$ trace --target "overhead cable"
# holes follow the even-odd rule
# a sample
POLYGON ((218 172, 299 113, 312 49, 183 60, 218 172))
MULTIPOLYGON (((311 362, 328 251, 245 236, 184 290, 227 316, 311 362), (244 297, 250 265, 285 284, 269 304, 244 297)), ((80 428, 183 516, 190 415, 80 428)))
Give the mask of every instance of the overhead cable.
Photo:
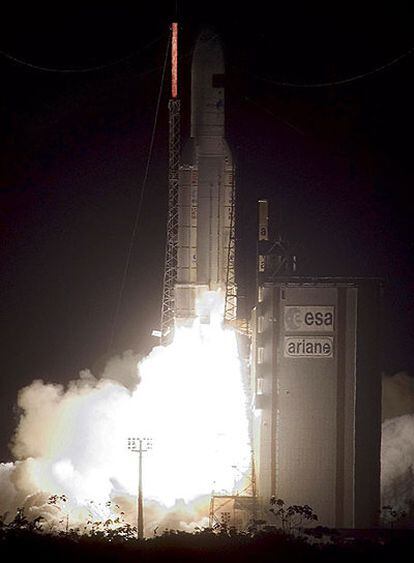
POLYGON ((350 77, 333 81, 329 81, 316 83, 301 83, 285 81, 278 81, 268 77, 254 75, 254 78, 263 81, 268 82, 280 87, 303 88, 322 88, 339 86, 349 84, 368 77, 383 71, 393 66, 414 53, 414 46, 412 48, 384 64, 366 72, 354 75, 350 77))
POLYGON ((74 68, 64 68, 50 67, 39 65, 18 57, 14 56, 8 52, 0 49, 0 55, 9 60, 21 66, 29 68, 37 71, 53 73, 71 74, 82 73, 86 73, 104 70, 121 64, 131 59, 137 55, 148 49, 162 39, 163 35, 160 35, 141 48, 125 56, 110 62, 94 66, 74 68))
POLYGON ((166 71, 170 46, 170 33, 168 40, 165 55, 161 79, 156 106, 152 131, 148 151, 145 170, 138 201, 133 225, 130 237, 125 264, 122 276, 115 312, 112 322, 108 350, 109 353, 112 347, 117 323, 122 303, 126 282, 128 276, 131 259, 137 231, 141 216, 144 198, 152 157, 153 149, 158 121, 159 112, 165 78, 166 71))

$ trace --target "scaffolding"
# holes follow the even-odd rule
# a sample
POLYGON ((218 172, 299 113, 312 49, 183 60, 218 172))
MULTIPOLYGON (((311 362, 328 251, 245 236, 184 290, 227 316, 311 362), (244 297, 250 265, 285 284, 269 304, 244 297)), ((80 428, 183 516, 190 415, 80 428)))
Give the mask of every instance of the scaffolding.
POLYGON ((237 292, 235 280, 235 169, 233 165, 231 177, 231 191, 230 202, 231 206, 230 223, 227 260, 226 279, 225 303, 224 312, 224 322, 227 323, 231 321, 235 321, 237 312, 237 292))
POLYGON ((244 528, 249 524, 254 523, 257 519, 258 512, 257 495, 256 476, 254 454, 252 450, 250 481, 246 487, 239 493, 233 494, 218 494, 212 493, 210 498, 209 517, 209 528, 224 527, 231 527, 239 529, 244 528))
POLYGON ((180 101, 178 97, 178 76, 177 71, 178 49, 178 24, 173 22, 172 27, 171 60, 171 97, 168 104, 169 114, 169 159, 168 182, 168 211, 163 290, 161 314, 161 345, 169 342, 173 336, 174 326, 175 298, 175 285, 177 278, 178 221, 179 166, 180 162, 180 101))

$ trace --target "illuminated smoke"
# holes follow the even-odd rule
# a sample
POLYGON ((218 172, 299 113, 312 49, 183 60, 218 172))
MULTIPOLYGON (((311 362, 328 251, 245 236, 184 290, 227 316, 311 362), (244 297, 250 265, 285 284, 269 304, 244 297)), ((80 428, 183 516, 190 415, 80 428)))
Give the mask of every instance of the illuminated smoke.
MULTIPOLYGON (((83 525, 88 521, 112 517, 124 511, 126 521, 136 524, 137 457, 127 451, 127 437, 132 436, 152 436, 154 449, 144 457, 144 480, 146 532, 152 535, 154 529, 174 528, 188 530, 207 525, 208 499, 212 489, 231 491, 235 477, 234 465, 240 473, 248 469, 249 450, 245 400, 234 332, 220 328, 220 319, 213 316, 211 325, 202 325, 197 321, 192 328, 180 328, 173 343, 167 347, 156 347, 139 365, 139 376, 137 369, 138 357, 130 351, 110 360, 99 379, 87 370, 67 386, 36 381, 20 391, 17 401, 22 415, 11 445, 16 463, 0 464, 0 514, 8 513, 9 520, 23 505, 29 518, 43 515, 48 526, 53 529, 83 525), (65 494, 67 503, 48 504, 49 496, 65 494)), ((414 496, 414 386, 412 377, 402 373, 383 379, 383 426, 381 466, 382 505, 390 505, 400 510, 407 509, 414 496)))
POLYGON ((107 518, 123 512, 130 523, 135 524, 138 457, 126 449, 129 436, 152 437, 153 449, 144 456, 144 488, 148 530, 173 526, 188 530, 200 523, 205 526, 209 496, 212 490, 232 492, 235 478, 235 465, 241 473, 248 471, 250 453, 246 407, 235 333, 222 328, 220 320, 213 315, 210 325, 202 325, 196 320, 193 327, 177 329, 174 340, 169 346, 156 348, 137 367, 137 357, 130 352, 109 361, 100 379, 87 370, 66 387, 38 381, 21 390, 18 397, 21 418, 12 443, 12 449, 17 461, 13 464, 2 464, 0 472, 0 513, 14 513, 17 507, 25 506, 28 516, 44 515, 47 521, 76 524, 89 520, 107 518), (65 495, 67 501, 49 505, 48 500, 51 495, 65 495))
POLYGON ((399 372, 392 376, 384 376, 382 380, 382 419, 383 421, 407 414, 414 414, 414 377, 410 376, 405 372, 399 372))
POLYGON ((382 434, 382 464, 381 471, 382 493, 382 506, 389 506, 401 511, 410 509, 410 503, 414 501, 414 414, 410 415, 405 415, 388 420, 383 423, 382 434))
POLYGON ((414 499, 414 378, 403 372, 400 372, 393 376, 383 376, 383 415, 382 436, 381 471, 382 505, 392 507, 398 511, 409 511, 414 499))

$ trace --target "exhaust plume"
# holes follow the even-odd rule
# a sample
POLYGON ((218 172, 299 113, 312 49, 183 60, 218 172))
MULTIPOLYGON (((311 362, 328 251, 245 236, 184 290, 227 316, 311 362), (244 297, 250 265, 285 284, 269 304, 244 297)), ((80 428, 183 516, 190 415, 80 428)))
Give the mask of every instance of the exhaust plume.
POLYGON ((206 523, 209 496, 212 490, 232 492, 235 480, 234 467, 245 474, 249 467, 250 449, 244 392, 235 334, 222 328, 220 320, 213 316, 210 325, 201 325, 197 319, 192 327, 177 329, 174 341, 167 347, 158 346, 137 366, 138 357, 130 351, 111 359, 99 378, 86 369, 66 386, 36 380, 18 393, 18 405, 21 415, 11 446, 16 462, 0 466, 0 483, 2 490, 0 513, 8 512, 11 518, 18 507, 25 507, 25 515, 33 517, 43 515, 49 527, 84 525, 92 519, 114 518, 122 513, 128 523, 135 525, 138 457, 127 449, 128 437, 152 437, 153 449, 144 455, 143 474, 147 529, 150 533, 159 526, 172 526, 187 529, 206 523), (54 496, 58 499, 54 503, 49 500, 54 496))
MULTIPOLYGON (((143 361, 130 351, 110 359, 99 377, 86 370, 66 386, 36 380, 18 393, 20 420, 11 444, 16 462, 0 464, 0 513, 12 519, 18 508, 24 508, 27 518, 43 516, 49 529, 79 526, 87 532, 87 521, 120 517, 134 526, 136 517, 137 456, 127 451, 128 436, 150 436, 153 440, 153 450, 144 455, 145 531, 149 534, 169 528, 189 530, 206 525, 210 491, 233 492, 235 479, 234 466, 239 473, 248 471, 250 451, 245 399, 235 336, 232 331, 222 329, 219 320, 213 318, 212 323, 205 326, 196 321, 193 327, 178 329, 173 343, 166 347, 155 347, 143 361), (55 494, 57 502, 49 501, 55 494)), ((389 505, 398 510, 409 510, 414 497, 414 379, 404 372, 383 378, 383 423, 381 465, 382 505, 389 505)))
MULTIPOLYGON (((414 500, 414 378, 404 372, 400 372, 392 376, 383 376, 383 399, 382 403, 383 411, 381 469, 382 506, 390 506, 398 512, 412 513, 414 500)), ((413 519, 414 514, 410 514, 413 519)))

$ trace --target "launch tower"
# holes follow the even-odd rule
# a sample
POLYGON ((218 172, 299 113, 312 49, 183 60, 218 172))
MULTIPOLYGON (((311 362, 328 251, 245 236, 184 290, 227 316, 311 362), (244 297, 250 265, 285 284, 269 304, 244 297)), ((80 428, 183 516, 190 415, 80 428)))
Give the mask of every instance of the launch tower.
POLYGON ((175 285, 177 278, 178 219, 179 175, 180 147, 180 100, 178 96, 178 25, 175 21, 172 25, 171 42, 171 97, 169 101, 169 161, 168 184, 168 204, 167 235, 165 257, 163 293, 161 316, 161 343, 164 343, 173 330, 175 307, 175 285))
POLYGON ((191 72, 191 135, 185 145, 178 163, 179 131, 179 112, 173 98, 170 102, 170 145, 169 206, 166 259, 162 316, 162 340, 173 330, 174 324, 183 325, 190 324, 196 316, 200 316, 203 322, 209 322, 209 312, 212 306, 211 300, 221 293, 226 319, 233 320, 236 316, 236 289, 234 271, 235 250, 234 246, 235 204, 235 169, 231 152, 225 137, 225 70, 222 44, 216 32, 207 28, 199 35, 193 52, 191 72))

